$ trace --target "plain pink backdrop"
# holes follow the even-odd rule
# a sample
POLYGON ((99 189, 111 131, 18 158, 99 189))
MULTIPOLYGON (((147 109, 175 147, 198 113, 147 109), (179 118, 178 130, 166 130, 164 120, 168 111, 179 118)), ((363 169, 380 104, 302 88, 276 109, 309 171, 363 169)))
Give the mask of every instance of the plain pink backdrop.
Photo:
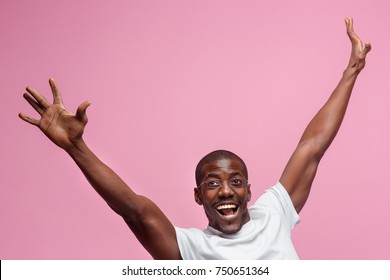
POLYGON ((193 200, 194 170, 199 159, 208 152, 222 148, 234 151, 247 162, 254 198, 278 180, 307 123, 325 101, 336 85, 348 60, 351 45, 345 33, 343 16, 354 16, 356 33, 373 44, 366 68, 357 81, 347 115, 339 134, 322 161, 308 202, 301 213, 302 221, 294 231, 293 239, 301 259, 390 259, 390 193, 389 70, 390 22, 388 1, 226 1, 102 1, 0 0, 0 31, 1 37, 0 70, 3 101, 1 115, 0 259, 150 259, 149 255, 139 244, 125 224, 92 189, 71 159, 44 137, 40 131, 17 118, 19 111, 38 117, 22 97, 25 86, 31 85, 52 100, 47 78, 55 77, 69 110, 74 112, 81 102, 88 99, 92 101, 85 138, 90 147, 136 191, 149 197, 157 203, 176 226, 205 228, 206 220, 203 211, 193 200))

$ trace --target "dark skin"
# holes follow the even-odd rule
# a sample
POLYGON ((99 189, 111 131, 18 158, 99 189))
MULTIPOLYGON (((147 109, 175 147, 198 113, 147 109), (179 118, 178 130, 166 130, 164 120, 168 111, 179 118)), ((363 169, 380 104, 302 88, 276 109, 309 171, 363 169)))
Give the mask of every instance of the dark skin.
MULTIPOLYGON (((31 87, 27 87, 24 97, 27 101, 40 115, 40 119, 35 119, 20 113, 20 118, 37 127, 54 143, 68 153, 79 167, 96 192, 104 199, 113 210, 121 216, 144 247, 156 259, 181 259, 174 227, 161 210, 149 199, 136 193, 113 171, 98 158, 88 147, 82 137, 87 121, 86 110, 91 103, 87 101, 81 104, 78 108, 75 115, 69 112, 63 104, 61 95, 53 79, 49 79, 49 83, 53 94, 53 104, 49 103, 44 97, 31 87)), ((358 75, 365 65, 365 58, 371 47, 369 43, 363 44, 353 30, 353 20, 349 18, 345 20, 348 35, 352 44, 352 51, 348 65, 339 83, 328 100, 306 128, 294 152, 286 166, 280 179, 291 198, 295 209, 299 212, 303 207, 308 197, 320 160, 336 135, 344 117, 354 84, 358 75)), ((228 234, 236 233, 249 219, 247 204, 251 196, 249 185, 241 189, 232 189, 225 183, 218 189, 210 191, 202 187, 195 189, 195 199, 197 203, 203 205, 210 225, 219 230, 228 234), (226 219, 217 216, 214 209, 222 201, 238 205, 237 216, 226 219)), ((242 173, 242 167, 236 160, 219 160, 208 164, 203 167, 204 180, 211 174, 223 180, 228 180, 235 173, 242 173)))
POLYGON ((325 104, 313 118, 306 128, 294 152, 288 162, 281 176, 280 181, 286 189, 290 196, 298 214, 302 209, 307 200, 320 161, 335 137, 339 129, 344 118, 351 95, 353 87, 358 76, 365 66, 365 59, 367 54, 371 49, 371 44, 367 42, 364 44, 353 30, 353 18, 346 18, 345 22, 348 36, 352 44, 351 54, 348 65, 342 76, 340 81, 325 104))
POLYGON ((209 189, 203 185, 201 187, 195 188, 195 199, 198 204, 203 206, 210 226, 222 232, 230 234, 238 232, 245 223, 250 220, 247 204, 251 198, 250 184, 245 185, 242 187, 231 187, 226 183, 226 180, 237 178, 241 179, 245 178, 242 171, 243 167, 240 161, 236 159, 220 159, 222 160, 213 161, 208 163, 203 166, 202 170, 203 179, 207 178, 212 180, 216 179, 220 179, 225 181, 223 185, 221 187, 214 189, 209 189), (226 216, 222 215, 215 209, 220 205, 230 205, 232 204, 238 207, 234 215, 226 216))
POLYGON ((51 104, 41 95, 31 87, 26 88, 27 92, 23 96, 34 109, 41 115, 41 119, 37 120, 21 114, 19 116, 24 120, 40 128, 43 133, 58 146, 66 151, 72 158, 82 171, 89 182, 96 191, 116 213, 123 217, 124 220, 135 235, 148 252, 156 259, 181 259, 181 257, 176 239, 176 235, 174 227, 161 210, 149 199, 141 195, 136 194, 116 173, 99 159, 87 146, 82 137, 87 120, 86 110, 90 104, 88 100, 79 106, 75 115, 67 111, 63 104, 60 93, 53 79, 49 79, 49 83, 53 94, 53 104, 51 104))

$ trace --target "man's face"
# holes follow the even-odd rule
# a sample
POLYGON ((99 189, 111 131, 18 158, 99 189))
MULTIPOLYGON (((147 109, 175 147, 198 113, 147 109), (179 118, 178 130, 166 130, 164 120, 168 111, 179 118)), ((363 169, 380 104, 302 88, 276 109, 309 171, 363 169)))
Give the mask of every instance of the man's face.
POLYGON ((215 229, 227 234, 232 234, 238 232, 245 223, 249 221, 250 217, 247 208, 247 203, 250 199, 251 195, 250 189, 250 185, 245 183, 239 187, 234 185, 241 180, 245 180, 243 173, 243 167, 240 161, 236 159, 222 159, 215 161, 209 162, 202 167, 202 177, 203 179, 201 187, 195 188, 195 199, 198 204, 203 205, 204 209, 209 221, 209 225, 215 229), (220 187, 213 188, 216 182, 223 182, 220 187), (228 182, 230 180, 230 186, 228 182))

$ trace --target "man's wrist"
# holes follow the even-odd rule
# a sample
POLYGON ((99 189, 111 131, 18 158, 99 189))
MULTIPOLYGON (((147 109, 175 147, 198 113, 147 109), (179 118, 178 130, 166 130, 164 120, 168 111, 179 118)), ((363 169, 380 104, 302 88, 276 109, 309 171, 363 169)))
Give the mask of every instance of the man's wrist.
POLYGON ((86 147, 87 147, 83 139, 81 138, 79 138, 79 139, 71 141, 71 145, 70 145, 67 147, 63 149, 73 158, 83 153, 84 153, 86 147))
POLYGON ((360 72, 357 68, 349 66, 344 70, 343 75, 343 79, 351 80, 355 81, 358 76, 360 72))

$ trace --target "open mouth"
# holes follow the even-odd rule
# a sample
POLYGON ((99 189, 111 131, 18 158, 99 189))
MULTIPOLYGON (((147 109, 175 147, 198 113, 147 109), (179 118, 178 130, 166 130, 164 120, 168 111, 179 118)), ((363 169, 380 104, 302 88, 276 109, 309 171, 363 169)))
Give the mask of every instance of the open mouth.
POLYGON ((233 216, 237 213, 238 207, 239 209, 238 205, 232 204, 223 204, 219 205, 215 208, 219 214, 225 217, 228 217, 233 216))

